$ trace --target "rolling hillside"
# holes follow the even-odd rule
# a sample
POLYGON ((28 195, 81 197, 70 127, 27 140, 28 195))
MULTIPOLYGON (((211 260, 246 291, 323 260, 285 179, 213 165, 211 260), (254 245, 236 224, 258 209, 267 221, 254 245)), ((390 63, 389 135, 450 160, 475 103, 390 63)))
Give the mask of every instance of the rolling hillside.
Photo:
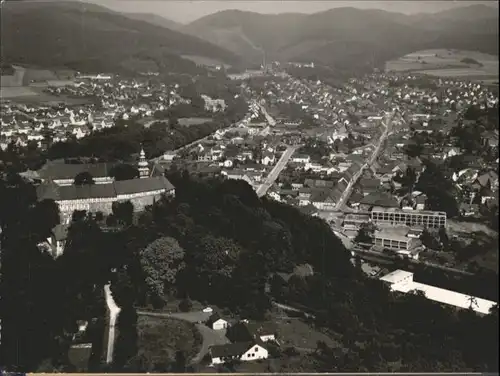
POLYGON ((338 8, 310 15, 294 14, 265 15, 251 12, 233 11, 224 11, 201 18, 184 27, 182 31, 202 37, 208 41, 225 47, 249 60, 261 59, 263 49, 269 59, 285 61, 313 61, 333 68, 357 70, 374 66, 382 66, 386 61, 419 49, 442 48, 450 48, 476 50, 487 53, 498 54, 498 15, 494 9, 484 6, 474 6, 430 14, 407 15, 377 10, 364 10, 353 8, 338 8))
POLYGON ((122 15, 132 19, 147 22, 154 25, 173 30, 177 30, 181 29, 184 25, 176 22, 172 20, 154 14, 144 13, 122 13, 122 15))
POLYGON ((143 21, 135 20, 96 5, 76 2, 14 2, 4 4, 2 8, 1 37, 1 50, 2 62, 36 65, 43 67, 66 67, 89 72, 109 71, 118 72, 149 70, 157 70, 167 72, 194 72, 198 70, 194 63, 181 58, 180 55, 197 55, 230 64, 238 63, 239 59, 234 53, 200 39, 143 21))

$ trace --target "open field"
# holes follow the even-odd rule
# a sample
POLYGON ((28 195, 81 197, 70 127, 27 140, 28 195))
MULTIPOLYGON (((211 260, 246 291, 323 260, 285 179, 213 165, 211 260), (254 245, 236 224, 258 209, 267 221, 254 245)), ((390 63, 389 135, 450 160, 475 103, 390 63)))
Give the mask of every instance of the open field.
POLYGON ((22 97, 24 97, 35 96, 39 94, 34 90, 28 87, 18 86, 2 86, 0 89, 0 97, 4 99, 10 99, 22 97))
POLYGON ((138 345, 139 349, 138 356, 144 355, 150 364, 167 363, 174 361, 177 351, 184 351, 188 360, 197 354, 201 347, 202 341, 201 335, 195 325, 186 321, 171 318, 140 316, 138 320, 138 345))
POLYGON ((54 82, 72 80, 75 75, 73 71, 65 69, 59 70, 54 70, 40 69, 32 67, 27 67, 15 65, 11 65, 15 72, 13 75, 5 75, 1 77, 1 81, 2 87, 9 86, 28 86, 33 83, 39 82, 54 81, 54 82))
POLYGON ((38 88, 32 87, 28 88, 22 87, 16 88, 0 88, 0 102, 5 101, 27 104, 38 104, 42 103, 48 105, 63 103, 67 105, 81 105, 89 103, 89 98, 70 97, 62 95, 60 96, 56 96, 43 92, 43 88, 38 88))
POLYGON ((212 121, 212 119, 208 118, 201 118, 195 117, 192 117, 188 118, 179 118, 178 121, 180 125, 185 126, 197 125, 205 123, 212 121))
POLYGON ((386 63, 386 71, 401 72, 409 72, 432 75, 438 77, 451 77, 464 78, 476 80, 498 81, 498 76, 499 60, 497 56, 489 55, 477 52, 469 51, 461 51, 453 50, 437 49, 433 50, 418 51, 404 56, 396 60, 393 60, 386 63))
POLYGON ((312 350, 316 348, 318 341, 322 341, 331 347, 335 347, 339 344, 333 339, 312 326, 312 325, 305 322, 298 318, 290 318, 288 319, 278 319, 276 320, 278 340, 283 350, 288 347, 294 347, 298 349, 308 349, 312 350))
POLYGON ((24 67, 13 65, 12 67, 15 71, 13 75, 9 75, 1 76, 0 97, 3 100, 8 100, 25 103, 58 102, 63 102, 72 104, 85 103, 88 101, 80 98, 69 98, 64 96, 58 97, 42 92, 48 86, 65 86, 73 83, 74 72, 67 70, 54 71, 29 67, 24 67))

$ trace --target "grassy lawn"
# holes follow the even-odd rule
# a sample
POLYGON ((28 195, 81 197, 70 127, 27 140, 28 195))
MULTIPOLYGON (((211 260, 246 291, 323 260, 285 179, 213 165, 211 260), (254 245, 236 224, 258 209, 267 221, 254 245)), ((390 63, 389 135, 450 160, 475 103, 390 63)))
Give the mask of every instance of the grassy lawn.
POLYGON ((432 50, 418 51, 386 63, 386 71, 404 71, 421 73, 437 77, 449 77, 474 79, 478 81, 485 80, 498 80, 498 59, 493 56, 471 51, 463 51, 438 49, 432 50), (471 59, 480 63, 480 66, 466 61, 463 59, 471 59))
POLYGON ((280 319, 276 320, 278 339, 282 348, 293 347, 307 349, 316 349, 318 341, 322 341, 331 347, 335 347, 339 344, 334 339, 307 323, 298 318, 291 318, 287 319, 280 319))
POLYGON ((174 361, 176 352, 180 350, 185 352, 187 359, 190 359, 197 354, 201 347, 202 341, 201 335, 194 325, 185 321, 171 318, 163 318, 140 316, 138 322, 139 346, 139 351, 138 356, 143 355, 148 359, 150 364, 170 362, 174 361))

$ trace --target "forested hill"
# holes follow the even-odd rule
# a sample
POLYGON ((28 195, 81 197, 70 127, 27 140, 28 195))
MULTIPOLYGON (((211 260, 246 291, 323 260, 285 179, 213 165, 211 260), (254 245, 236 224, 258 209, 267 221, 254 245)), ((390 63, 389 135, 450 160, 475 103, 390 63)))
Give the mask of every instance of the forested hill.
MULTIPOLYGON (((11 174, 0 182, 0 223, 3 229, 2 248, 2 340, 4 364, 26 371, 76 371, 68 363, 66 350, 77 320, 102 316, 102 285, 112 279, 112 293, 120 305, 129 311, 135 306, 152 304, 158 308, 170 299, 191 297, 250 319, 261 320, 269 313, 272 298, 299 302, 316 312, 315 326, 336 337, 338 345, 335 349, 320 343, 316 352, 301 357, 300 367, 292 366, 285 351, 282 372, 382 372, 390 370, 407 371, 497 371, 498 342, 497 338, 498 312, 481 318, 472 311, 455 311, 416 295, 400 296, 393 294, 379 281, 366 278, 357 265, 351 265, 349 253, 324 221, 303 214, 293 207, 258 198, 252 188, 243 181, 192 178, 187 173, 173 170, 167 175, 178 191, 174 199, 163 199, 150 208, 133 224, 131 210, 115 210, 113 216, 115 232, 103 232, 103 218, 76 211, 70 227, 64 255, 55 260, 39 251, 36 246, 58 221, 57 208, 53 201, 35 202, 34 188, 11 174), (311 264, 315 275, 291 278, 287 286, 273 286, 270 293, 264 286, 274 272, 291 272, 296 264, 311 264)), ((166 366, 163 359, 143 359, 138 353, 134 319, 121 329, 130 335, 120 337, 113 372, 144 372, 166 366)), ((104 370, 97 360, 91 369, 98 372, 104 370)))
POLYGON ((206 57, 232 65, 240 60, 235 54, 201 39, 144 21, 133 19, 99 6, 80 2, 44 2, 30 1, 28 2, 7 2, 2 5, 2 61, 35 65, 51 68, 68 67, 87 72, 97 72, 144 71, 154 64, 158 70, 188 73, 196 72, 194 64, 181 58, 180 55, 194 55, 206 57))
POLYGON ((155 14, 145 13, 121 13, 125 16, 132 19, 144 21, 155 25, 173 30, 177 30, 183 27, 183 24, 178 23, 174 21, 161 16, 155 14))
POLYGON ((315 62, 339 69, 362 69, 368 66, 376 66, 389 60, 417 50, 435 48, 470 49, 498 55, 498 13, 495 9, 484 6, 473 6, 465 8, 432 14, 408 15, 378 10, 364 10, 353 8, 338 8, 310 15, 302 14, 281 14, 273 15, 233 10, 219 12, 199 19, 185 26, 182 30, 227 48, 250 59, 262 59, 262 49, 266 52, 268 60, 315 62))

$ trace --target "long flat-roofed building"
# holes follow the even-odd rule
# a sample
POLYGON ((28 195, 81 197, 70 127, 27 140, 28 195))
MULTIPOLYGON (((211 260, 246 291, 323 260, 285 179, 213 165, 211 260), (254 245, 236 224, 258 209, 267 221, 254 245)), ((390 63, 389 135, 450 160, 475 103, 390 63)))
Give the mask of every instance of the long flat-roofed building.
POLYGON ((454 306, 463 309, 470 309, 482 314, 489 314, 492 307, 497 306, 497 302, 492 301, 433 286, 415 282, 413 278, 413 273, 402 270, 397 270, 380 278, 380 280, 388 284, 391 290, 403 293, 410 293, 414 291, 424 293, 426 298, 440 303, 454 306))
POLYGON ((374 232, 374 243, 376 246, 397 251, 403 250, 407 250, 411 249, 414 244, 416 239, 407 237, 408 232, 408 228, 404 227, 399 228, 383 228, 374 232))
POLYGON ((437 228, 446 227, 446 223, 447 217, 445 212, 431 211, 426 211, 404 210, 392 208, 388 208, 374 207, 371 212, 371 218, 374 223, 395 226, 421 227, 428 228, 437 228))

